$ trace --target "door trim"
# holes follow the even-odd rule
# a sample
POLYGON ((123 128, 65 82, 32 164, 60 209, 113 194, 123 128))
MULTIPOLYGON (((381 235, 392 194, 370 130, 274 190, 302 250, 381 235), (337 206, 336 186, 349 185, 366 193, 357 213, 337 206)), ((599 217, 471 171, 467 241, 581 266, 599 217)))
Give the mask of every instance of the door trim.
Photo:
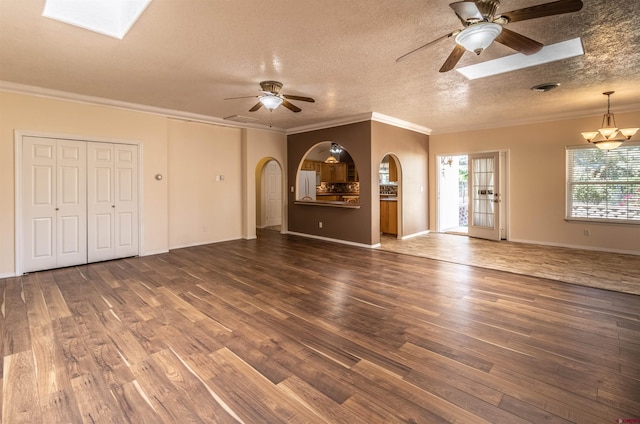
POLYGON ((14 275, 19 276, 23 274, 23 258, 22 253, 23 243, 21 235, 23 222, 22 215, 22 203, 23 199, 22 192, 22 163, 23 159, 22 154, 22 145, 23 137, 36 137, 77 141, 110 143, 136 145, 138 149, 138 255, 141 256, 144 251, 143 245, 144 235, 144 213, 142 200, 144 195, 143 188, 143 143, 136 140, 129 140, 72 135, 68 134, 44 132, 25 130, 14 130, 14 193, 15 197, 14 210, 14 275))

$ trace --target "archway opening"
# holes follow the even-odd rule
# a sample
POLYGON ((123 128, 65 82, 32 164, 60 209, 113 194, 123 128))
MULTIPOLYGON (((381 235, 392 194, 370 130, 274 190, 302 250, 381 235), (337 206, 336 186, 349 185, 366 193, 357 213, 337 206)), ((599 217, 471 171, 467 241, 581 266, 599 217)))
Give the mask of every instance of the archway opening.
POLYGON ((383 157, 379 167, 379 177, 380 215, 380 232, 382 236, 401 238, 402 230, 401 219, 402 215, 400 198, 401 194, 400 186, 401 184, 401 171, 398 159, 394 155, 388 154, 383 157))
POLYGON ((271 158, 265 158, 258 166, 256 170, 256 228, 281 231, 283 223, 283 171, 281 165, 275 160, 271 158))
POLYGON ((360 200, 360 190, 358 172, 353 159, 347 150, 338 143, 330 141, 324 141, 315 145, 306 153, 298 169, 296 184, 296 200, 314 202, 339 202, 359 204, 360 200))

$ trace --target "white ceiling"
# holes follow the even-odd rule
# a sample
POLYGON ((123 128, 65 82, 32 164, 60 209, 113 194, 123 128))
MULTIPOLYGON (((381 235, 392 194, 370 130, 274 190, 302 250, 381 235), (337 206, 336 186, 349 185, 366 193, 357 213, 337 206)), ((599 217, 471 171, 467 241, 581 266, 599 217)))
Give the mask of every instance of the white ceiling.
MULTIPOLYGON (((586 55, 482 79, 470 81, 455 71, 444 74, 437 72, 453 47, 453 39, 442 41, 397 64, 394 59, 427 42, 462 27, 446 1, 430 0, 262 0, 154 0, 122 41, 43 17, 44 0, 0 0, 0 80, 5 88, 16 88, 19 84, 219 118, 236 115, 258 118, 258 124, 287 130, 374 111, 432 129, 434 134, 462 130, 495 127, 604 113, 607 105, 602 91, 613 90, 612 111, 640 110, 640 2, 636 0, 585 0, 581 12, 507 24, 508 28, 549 45, 581 36, 586 55), (228 97, 258 95, 260 80, 278 80, 284 84, 283 93, 316 98, 316 103, 292 102, 304 110, 296 114, 282 107, 271 113, 264 109, 248 112, 257 99, 222 100, 228 97), (532 92, 530 86, 558 81, 562 87, 546 93, 532 92)), ((457 66, 460 67, 515 53, 496 42, 479 57, 467 52, 457 66)), ((504 0, 499 10, 503 12, 547 2, 543 0, 504 0)))

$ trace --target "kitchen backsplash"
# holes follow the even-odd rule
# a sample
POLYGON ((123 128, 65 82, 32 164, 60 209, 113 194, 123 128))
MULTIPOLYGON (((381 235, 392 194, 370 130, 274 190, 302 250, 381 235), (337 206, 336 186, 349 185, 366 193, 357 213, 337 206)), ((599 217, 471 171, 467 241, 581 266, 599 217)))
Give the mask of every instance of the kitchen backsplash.
POLYGON ((317 186, 316 191, 318 193, 350 193, 359 194, 359 182, 335 183, 326 182, 322 182, 317 186))
POLYGON ((397 196, 398 190, 398 186, 395 184, 381 184, 380 187, 380 194, 389 195, 393 195, 397 196))

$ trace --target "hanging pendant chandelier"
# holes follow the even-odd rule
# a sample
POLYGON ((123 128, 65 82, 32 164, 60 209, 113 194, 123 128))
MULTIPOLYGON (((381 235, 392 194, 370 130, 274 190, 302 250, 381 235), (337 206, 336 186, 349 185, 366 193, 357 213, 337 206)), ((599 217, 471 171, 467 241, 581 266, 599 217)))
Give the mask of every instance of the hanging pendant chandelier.
POLYGON ((640 128, 630 128, 620 129, 616 126, 614 114, 610 112, 610 97, 615 91, 608 91, 603 93, 608 99, 607 113, 603 115, 601 127, 598 131, 588 132, 581 132, 582 136, 589 142, 594 144, 599 148, 603 150, 610 150, 620 146, 624 142, 630 139, 640 128))

